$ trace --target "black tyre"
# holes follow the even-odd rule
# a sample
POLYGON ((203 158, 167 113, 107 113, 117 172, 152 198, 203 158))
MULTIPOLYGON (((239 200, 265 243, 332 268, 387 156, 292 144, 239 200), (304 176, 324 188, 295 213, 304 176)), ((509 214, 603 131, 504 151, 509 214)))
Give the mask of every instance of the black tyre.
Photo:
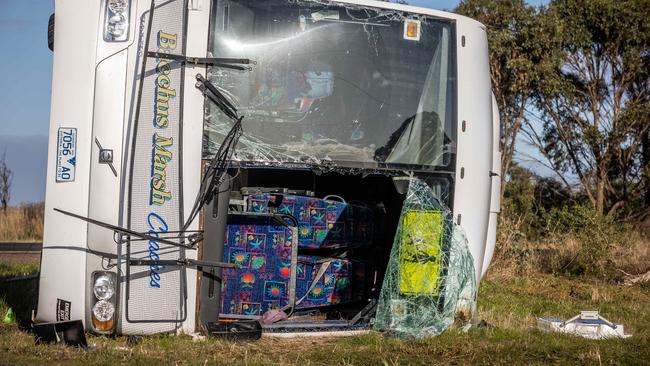
POLYGON ((55 20, 55 15, 54 13, 50 15, 48 23, 48 48, 52 51, 54 51, 54 40, 55 20))

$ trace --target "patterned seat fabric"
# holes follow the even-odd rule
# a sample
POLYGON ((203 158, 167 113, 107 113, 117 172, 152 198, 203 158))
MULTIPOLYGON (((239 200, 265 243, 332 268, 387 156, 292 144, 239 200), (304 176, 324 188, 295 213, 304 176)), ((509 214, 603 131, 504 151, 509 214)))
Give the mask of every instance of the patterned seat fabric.
POLYGON ((291 270, 292 256, 297 255, 295 276, 296 286, 295 301, 305 297, 295 308, 300 309, 334 305, 362 300, 365 290, 365 267, 362 262, 345 259, 333 259, 314 256, 298 256, 292 240, 296 228, 280 225, 270 219, 271 215, 254 216, 250 215, 229 217, 227 228, 227 235, 224 245, 224 261, 241 265, 239 269, 223 269, 221 298, 222 304, 221 316, 242 318, 257 318, 269 310, 281 308, 290 303, 291 270), (323 261, 331 261, 324 274, 309 292, 323 261))
POLYGON ((291 273, 292 256, 297 256, 296 249, 292 244, 297 229, 293 227, 283 226, 274 221, 271 215, 254 216, 250 215, 237 216, 230 215, 228 222, 226 239, 224 245, 224 261, 241 265, 240 269, 223 269, 222 273, 221 310, 221 315, 232 315, 257 318, 269 309, 281 308, 288 304, 290 299, 291 273))
POLYGON ((300 248, 318 249, 320 248, 329 249, 344 248, 352 246, 364 246, 371 243, 373 232, 373 211, 367 207, 348 203, 303 196, 284 194, 259 193, 248 196, 248 211, 252 212, 285 214, 294 216, 299 221, 299 235, 298 240, 300 248))
POLYGON ((296 307, 298 309, 327 306, 363 300, 364 291, 365 267, 361 261, 353 261, 345 259, 331 259, 313 256, 299 256, 298 261, 296 297, 299 299, 304 298, 296 307), (331 261, 324 274, 316 283, 312 290, 307 293, 317 275, 323 261, 331 261))

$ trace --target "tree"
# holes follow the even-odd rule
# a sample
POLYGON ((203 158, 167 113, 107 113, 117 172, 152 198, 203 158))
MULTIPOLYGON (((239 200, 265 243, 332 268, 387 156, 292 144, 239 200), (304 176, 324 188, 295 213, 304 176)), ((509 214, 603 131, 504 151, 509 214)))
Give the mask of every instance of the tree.
MULTIPOLYGON (((638 153, 637 161, 639 162, 637 174, 641 176, 640 182, 642 189, 645 193, 639 203, 646 209, 645 215, 650 214, 650 212, 647 212, 650 207, 650 129, 647 128, 650 123, 650 88, 650 84, 648 72, 637 74, 637 79, 630 85, 629 92, 632 100, 645 101, 641 103, 636 103, 637 109, 633 110, 627 107, 627 117, 637 119, 646 123, 636 123, 637 133, 640 139, 640 150, 632 153, 638 153)), ((646 65, 650 65, 650 52, 644 56, 646 65)), ((640 217, 645 214, 642 209, 640 217)))
POLYGON ((501 164, 503 173, 501 179, 501 196, 503 197, 506 185, 505 180, 510 170, 516 148, 517 138, 527 117, 526 110, 533 102, 534 86, 539 83, 544 70, 551 66, 546 64, 544 54, 551 52, 554 46, 553 39, 544 29, 538 18, 536 8, 526 5, 525 0, 463 0, 454 11, 480 21, 487 27, 487 33, 490 50, 490 63, 493 91, 498 105, 501 122, 501 147, 502 153, 501 164))
POLYGON ((580 188, 594 208, 601 214, 612 213, 643 195, 644 189, 641 177, 644 170, 642 148, 649 131, 648 77, 650 70, 648 41, 650 32, 648 24, 650 4, 647 0, 594 0, 590 1, 572 0, 553 0, 543 15, 546 24, 550 24, 561 45, 562 53, 550 53, 545 56, 547 64, 556 64, 554 68, 545 72, 543 82, 536 86, 536 104, 541 113, 542 131, 531 128, 529 137, 549 162, 549 166, 559 174, 567 185, 571 185, 569 175, 574 175, 580 188))
POLYGON ((10 200, 10 193, 12 181, 13 172, 8 167, 6 163, 6 153, 4 153, 0 159, 0 206, 5 214, 10 200))

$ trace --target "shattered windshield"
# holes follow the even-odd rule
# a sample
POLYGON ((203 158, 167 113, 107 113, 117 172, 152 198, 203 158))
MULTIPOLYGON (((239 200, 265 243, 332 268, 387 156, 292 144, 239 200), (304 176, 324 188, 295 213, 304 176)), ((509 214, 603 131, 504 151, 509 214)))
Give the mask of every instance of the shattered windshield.
MULTIPOLYGON (((257 61, 251 70, 243 71, 214 67, 208 69, 208 79, 230 99, 244 117, 243 134, 237 147, 235 159, 243 162, 324 164, 329 161, 341 166, 418 165, 450 170, 455 152, 455 57, 452 22, 421 15, 327 2, 291 0, 219 0, 213 9, 209 50, 212 57, 247 58, 257 61)), ((204 133, 204 157, 208 158, 215 153, 233 123, 218 108, 208 106, 204 133)))

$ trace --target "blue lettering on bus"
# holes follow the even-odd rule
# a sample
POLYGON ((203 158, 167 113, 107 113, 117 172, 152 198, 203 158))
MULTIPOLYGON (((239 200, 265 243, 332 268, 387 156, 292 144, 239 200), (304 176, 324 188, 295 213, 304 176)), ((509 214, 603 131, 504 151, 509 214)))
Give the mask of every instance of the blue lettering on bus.
MULTIPOLYGON (((160 258, 158 252, 160 250, 160 246, 158 242, 154 240, 150 240, 148 249, 149 251, 149 260, 152 262, 149 267, 149 280, 150 278, 149 286, 155 288, 160 288, 160 276, 159 272, 161 268, 158 264, 160 258)), ((148 235, 152 237, 158 238, 160 233, 166 233, 170 229, 164 219, 159 215, 151 211, 147 217, 147 221, 150 229, 148 235)))

